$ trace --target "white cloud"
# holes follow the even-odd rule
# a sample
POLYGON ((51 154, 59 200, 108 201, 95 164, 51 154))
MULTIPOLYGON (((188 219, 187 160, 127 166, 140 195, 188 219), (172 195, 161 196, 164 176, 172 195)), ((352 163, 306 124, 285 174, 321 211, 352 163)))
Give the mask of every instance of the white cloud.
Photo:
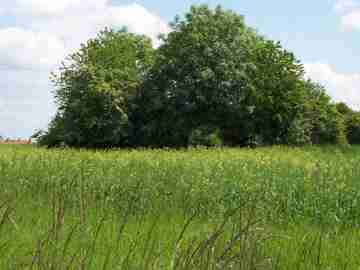
POLYGON ((43 128, 55 110, 52 100, 51 91, 52 87, 48 79, 50 71, 60 64, 61 60, 88 39, 94 37, 98 31, 105 27, 120 28, 125 26, 132 32, 149 36, 153 40, 155 45, 159 45, 158 34, 163 33, 168 33, 170 30, 166 23, 158 16, 136 3, 125 5, 114 5, 108 0, 60 0, 56 1, 42 0, 14 0, 1 3, 0 13, 5 12, 16 19, 19 25, 0 28, 0 75, 2 79, 0 83, 0 132, 7 136, 28 136, 37 128, 43 128))
POLYGON ((341 101, 346 103, 353 108, 360 111, 360 73, 348 74, 339 73, 332 67, 328 64, 319 62, 314 63, 308 63, 304 65, 308 77, 320 83, 326 87, 328 91, 328 94, 332 97, 334 101, 341 101))
POLYGON ((71 13, 88 12, 93 11, 97 9, 101 9, 109 5, 107 0, 85 0, 87 1, 79 0, 60 0, 56 1, 42 0, 15 0, 15 7, 13 8, 13 12, 24 15, 29 15, 33 17, 60 16, 71 13))
POLYGON ((137 4, 133 4, 128 6, 118 7, 113 7, 108 10, 109 15, 105 20, 105 24, 113 26, 119 25, 123 25, 127 26, 130 31, 140 34, 145 34, 152 38, 157 44, 157 40, 159 33, 168 33, 170 30, 169 26, 157 16, 153 14, 148 12, 145 8, 137 4), (132 13, 135 16, 131 16, 132 13))
POLYGON ((335 11, 339 14, 343 28, 347 30, 360 30, 360 0, 337 0, 334 7, 335 11))
POLYGON ((167 24, 159 17, 155 14, 150 12, 139 4, 132 4, 120 6, 106 5, 99 5, 100 2, 105 2, 101 0, 95 5, 88 4, 81 9, 75 7, 69 10, 65 9, 64 13, 58 12, 56 16, 48 17, 37 17, 37 19, 30 22, 31 28, 37 31, 51 33, 55 33, 65 44, 69 51, 78 47, 80 43, 85 41, 90 38, 95 36, 97 32, 105 27, 119 28, 125 26, 132 32, 139 34, 144 34, 150 37, 153 41, 155 45, 159 45, 158 35, 161 33, 168 33, 170 29, 167 24), (91 7, 98 5, 95 9, 91 7))
POLYGON ((117 28, 125 26, 131 31, 140 34, 144 34, 152 38, 155 43, 158 42, 157 38, 160 33, 166 33, 170 31, 168 25, 160 17, 144 8, 144 7, 136 3, 118 6, 109 4, 108 0, 67 0, 57 1, 58 4, 52 5, 56 2, 45 0, 18 0, 13 12, 18 16, 30 16, 29 25, 33 30, 42 32, 53 33, 65 41, 67 46, 71 48, 77 47, 81 43, 93 36, 100 30, 107 26, 117 28))
POLYGON ((357 9, 353 11, 342 16, 341 19, 342 26, 346 29, 351 30, 360 30, 360 9, 357 9))
POLYGON ((0 29, 0 34, 3 38, 0 41, 0 66, 4 68, 8 67, 22 69, 39 69, 52 67, 61 61, 62 58, 66 55, 66 51, 63 42, 55 35, 48 33, 34 32, 18 28, 8 28, 4 29, 0 29))
POLYGON ((360 3, 355 0, 337 0, 334 7, 335 11, 340 12, 348 12, 350 9, 350 11, 356 8, 358 8, 360 7, 360 3))
POLYGON ((4 136, 24 137, 32 134, 35 129, 40 128, 45 128, 53 113, 54 115, 55 107, 52 101, 50 89, 50 83, 48 79, 48 73, 44 70, 14 70, 0 70, 3 79, 0 82, 0 99, 2 99, 2 104, 0 104, 0 133, 4 136))

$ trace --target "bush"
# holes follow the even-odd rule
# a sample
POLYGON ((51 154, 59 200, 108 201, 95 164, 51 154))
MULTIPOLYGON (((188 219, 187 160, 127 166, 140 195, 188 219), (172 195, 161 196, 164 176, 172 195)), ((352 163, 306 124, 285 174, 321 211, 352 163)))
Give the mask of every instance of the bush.
POLYGON ((305 90, 306 97, 306 101, 302 110, 302 117, 307 120, 306 128, 311 127, 311 143, 316 144, 347 144, 346 129, 343 115, 338 112, 336 105, 332 104, 330 96, 326 92, 325 88, 319 84, 309 80, 304 82, 303 86, 305 90))
POLYGON ((337 111, 343 116, 345 123, 347 140, 348 140, 350 144, 360 144, 360 112, 357 112, 348 107, 345 103, 340 102, 336 104, 337 111))
POLYGON ((187 143, 191 146, 200 146, 215 147, 219 147, 223 145, 223 143, 219 129, 217 129, 206 127, 199 127, 201 128, 197 128, 192 131, 189 137, 189 143, 187 143))
POLYGON ((296 118, 291 124, 288 130, 287 139, 287 144, 297 146, 302 146, 312 144, 312 140, 311 135, 312 126, 309 122, 309 121, 302 118, 296 118))
POLYGON ((346 120, 347 136, 348 139, 350 144, 360 144, 360 115, 359 113, 355 113, 352 115, 346 120))

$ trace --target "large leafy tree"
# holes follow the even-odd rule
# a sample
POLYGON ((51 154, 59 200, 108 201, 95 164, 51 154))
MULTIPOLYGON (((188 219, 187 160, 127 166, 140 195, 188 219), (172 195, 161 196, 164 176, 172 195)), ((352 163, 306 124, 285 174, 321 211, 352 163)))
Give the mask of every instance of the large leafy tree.
POLYGON ((212 11, 206 6, 193 7, 183 19, 177 18, 173 23, 173 32, 164 40, 163 44, 158 50, 158 56, 141 93, 143 102, 143 107, 146 112, 144 134, 150 144, 174 146, 186 145, 194 132, 198 134, 198 130, 219 131, 226 144, 236 145, 285 143, 290 126, 300 112, 305 99, 304 89, 300 87, 303 76, 303 69, 292 53, 287 52, 277 43, 267 40, 246 25, 242 16, 230 11, 226 11, 219 7, 212 11))
POLYGON ((47 145, 54 145, 63 144, 76 147, 103 147, 126 146, 130 144, 129 139, 132 135, 133 126, 129 118, 131 99, 135 94, 141 84, 146 73, 153 60, 153 50, 150 39, 129 33, 125 29, 118 31, 106 29, 99 33, 97 37, 88 41, 80 50, 70 55, 57 74, 52 75, 56 87, 55 96, 58 107, 58 111, 47 132, 39 140, 47 145))
POLYGON ((158 49, 156 61, 144 86, 141 98, 148 106, 142 106, 146 109, 145 122, 145 141, 150 144, 173 146, 180 146, 187 145, 192 132, 197 129, 208 130, 216 129, 227 121, 236 121, 240 129, 244 115, 248 108, 242 106, 243 100, 247 98, 247 70, 252 65, 247 61, 245 47, 247 36, 246 32, 251 31, 246 26, 242 17, 230 11, 224 11, 219 7, 214 11, 205 6, 192 7, 190 12, 181 20, 178 16, 172 24, 173 30, 163 42, 162 46, 158 49))

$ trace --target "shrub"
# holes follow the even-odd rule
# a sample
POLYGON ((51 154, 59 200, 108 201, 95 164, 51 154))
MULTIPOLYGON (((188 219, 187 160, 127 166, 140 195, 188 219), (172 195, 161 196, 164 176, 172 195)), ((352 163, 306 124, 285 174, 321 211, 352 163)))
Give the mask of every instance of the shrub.
POLYGON ((189 145, 194 146, 203 146, 214 147, 218 147, 223 145, 223 143, 219 129, 206 127, 200 127, 195 129, 191 132, 191 133, 189 137, 189 145))

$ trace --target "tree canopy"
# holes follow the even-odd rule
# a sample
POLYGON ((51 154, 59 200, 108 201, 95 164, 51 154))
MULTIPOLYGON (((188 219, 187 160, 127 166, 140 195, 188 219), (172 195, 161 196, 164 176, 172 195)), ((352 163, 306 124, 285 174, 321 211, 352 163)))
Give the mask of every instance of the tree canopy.
POLYGON ((129 33, 124 29, 117 31, 106 29, 99 33, 97 37, 84 44, 79 51, 70 55, 57 74, 53 74, 52 78, 56 87, 55 94, 58 111, 50 125, 47 133, 40 140, 45 144, 52 145, 63 144, 78 147, 104 147, 125 146, 129 144, 129 138, 132 132, 132 126, 129 120, 129 103, 132 97, 142 83, 144 75, 152 62, 154 53, 151 42, 148 38, 129 33))
POLYGON ((360 144, 360 112, 357 112, 348 107, 345 103, 337 103, 336 106, 339 113, 343 116, 345 124, 346 133, 347 139, 350 144, 360 144))
POLYGON ((294 145, 355 142, 359 133, 360 119, 340 110, 340 105, 334 105, 322 86, 304 79, 303 66, 293 54, 282 47, 280 43, 268 39, 258 34, 256 30, 247 26, 242 16, 219 7, 212 9, 206 6, 195 6, 182 18, 177 16, 171 25, 173 31, 163 39, 159 48, 153 50, 150 40, 144 37, 129 33, 125 30, 117 31, 106 29, 74 53, 53 78, 56 87, 55 96, 58 106, 58 113, 50 124, 49 129, 39 140, 46 145, 66 145, 80 147, 133 147, 140 146, 163 147, 181 147, 191 145, 255 145, 289 144, 294 145))

